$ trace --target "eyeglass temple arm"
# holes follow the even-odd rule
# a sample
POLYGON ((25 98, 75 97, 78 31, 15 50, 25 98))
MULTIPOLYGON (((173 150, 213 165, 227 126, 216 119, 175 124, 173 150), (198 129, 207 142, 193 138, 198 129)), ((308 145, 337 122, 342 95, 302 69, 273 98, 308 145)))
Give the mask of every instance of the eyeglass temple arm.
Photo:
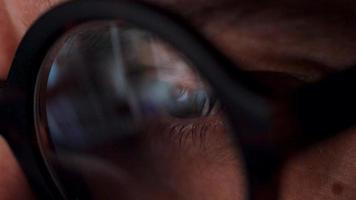
POLYGON ((297 123, 301 126, 301 134, 297 137, 299 142, 302 144, 310 144, 333 136, 337 134, 342 130, 349 128, 356 123, 356 67, 352 67, 352 68, 339 72, 319 82, 302 88, 296 93, 292 103, 294 111, 296 114, 297 123))

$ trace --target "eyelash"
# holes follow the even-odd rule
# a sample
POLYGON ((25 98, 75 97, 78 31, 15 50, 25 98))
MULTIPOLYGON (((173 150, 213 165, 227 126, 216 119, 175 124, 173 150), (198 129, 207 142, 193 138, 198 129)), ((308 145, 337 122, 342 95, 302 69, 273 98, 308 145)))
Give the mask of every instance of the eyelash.
POLYGON ((185 122, 180 121, 176 122, 169 127, 167 132, 169 139, 178 144, 178 146, 182 147, 190 144, 190 142, 195 144, 196 145, 203 146, 207 143, 209 132, 215 129, 222 122, 217 115, 212 116, 204 117, 197 119, 191 119, 188 121, 183 121, 185 122), (213 124, 212 121, 216 121, 213 124))

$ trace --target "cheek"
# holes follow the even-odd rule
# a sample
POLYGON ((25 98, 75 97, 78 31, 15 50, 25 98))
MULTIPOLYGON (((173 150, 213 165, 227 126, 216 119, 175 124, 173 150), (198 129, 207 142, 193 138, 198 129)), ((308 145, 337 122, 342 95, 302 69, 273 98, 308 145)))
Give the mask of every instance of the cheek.
MULTIPOLYGON (((203 132, 182 133, 172 136, 162 137, 168 134, 164 132, 160 134, 162 138, 158 138, 152 137, 150 142, 144 144, 141 152, 146 152, 144 160, 141 164, 144 166, 140 171, 133 172, 134 181, 138 184, 133 194, 143 193, 148 194, 156 199, 192 199, 199 199, 212 200, 219 199, 234 200, 243 199, 245 192, 244 174, 239 156, 229 137, 225 127, 220 122, 219 125, 212 126, 203 132), (147 174, 142 177, 137 175, 142 174, 147 174)), ((214 124, 213 119, 209 124, 214 124)))
POLYGON ((0 173, 1 171, 0 180, 0 199, 13 200, 29 199, 30 200, 35 199, 32 193, 28 183, 23 173, 14 157, 4 139, 0 137, 0 173))
POLYGON ((180 199, 204 199, 209 200, 220 199, 233 200, 243 199, 244 191, 245 188, 242 164, 235 150, 232 146, 221 145, 221 140, 210 140, 204 147, 199 145, 188 147, 192 149, 185 150, 173 151, 164 159, 159 161, 157 167, 160 181, 164 184, 169 185, 173 188, 183 197, 185 197, 180 199))
POLYGON ((322 199, 339 200, 356 199, 355 184, 356 186, 356 128, 352 128, 346 132, 336 137, 316 145, 297 156, 290 159, 283 172, 281 192, 283 199, 315 199, 317 200, 322 199))
POLYGON ((103 198, 103 194, 110 198, 114 196, 123 199, 143 199, 154 200, 175 199, 179 200, 186 199, 197 199, 214 200, 218 199, 233 200, 244 199, 245 191, 245 180, 244 173, 239 156, 228 135, 225 128, 219 126, 204 132, 203 138, 196 138, 193 135, 187 136, 180 141, 174 136, 165 136, 169 134, 161 130, 160 134, 154 134, 144 137, 134 149, 130 149, 123 158, 117 160, 117 152, 108 152, 106 156, 110 154, 109 158, 114 166, 112 171, 90 164, 83 165, 87 170, 90 165, 93 169, 85 172, 86 181, 90 183, 90 188, 94 191, 93 196, 97 199, 103 198))

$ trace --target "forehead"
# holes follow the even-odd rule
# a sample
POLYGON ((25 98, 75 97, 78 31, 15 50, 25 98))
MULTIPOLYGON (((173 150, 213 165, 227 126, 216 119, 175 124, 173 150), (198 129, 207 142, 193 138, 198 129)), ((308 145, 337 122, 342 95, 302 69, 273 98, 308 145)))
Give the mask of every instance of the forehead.
POLYGON ((151 3, 160 5, 177 13, 189 21, 202 33, 227 55, 246 69, 259 70, 289 71, 308 79, 315 79, 323 73, 355 64, 355 57, 356 49, 353 45, 356 41, 356 2, 344 0, 339 1, 331 0, 316 1, 298 0, 269 0, 265 1, 227 0, 146 0, 151 3))
MULTIPOLYGON (((356 2, 345 0, 323 0, 319 1, 299 0, 268 0, 264 1, 248 0, 140 0, 148 3, 156 5, 169 10, 181 16, 191 23, 202 35, 206 37, 226 55, 247 70, 262 70, 287 72, 311 81, 326 72, 352 65, 356 63, 356 41, 356 2)), ((43 6, 54 5, 63 0, 43 1, 43 6)), ((36 7, 28 5, 30 10, 36 7)))

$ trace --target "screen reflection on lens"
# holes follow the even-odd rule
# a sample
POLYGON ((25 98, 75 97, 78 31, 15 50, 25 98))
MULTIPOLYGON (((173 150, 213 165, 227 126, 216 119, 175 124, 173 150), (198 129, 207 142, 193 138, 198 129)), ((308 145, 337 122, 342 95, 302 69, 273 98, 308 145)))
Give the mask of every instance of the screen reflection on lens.
MULTIPOLYGON (((38 135, 43 155, 53 176, 66 195, 70 198, 115 199, 199 199, 189 195, 198 195, 207 184, 226 184, 226 180, 241 182, 238 157, 227 133, 227 126, 222 116, 220 105, 210 88, 200 78, 187 58, 157 36, 149 32, 121 22, 111 21, 97 21, 80 25, 66 34, 56 43, 48 54, 42 66, 37 83, 37 119, 38 135), (230 169, 229 174, 206 172, 201 168, 226 172, 226 168, 230 169), (218 183, 221 178, 224 183, 218 183)), ((241 194, 236 185, 232 185, 228 194, 235 199, 237 193, 241 194)), ((228 186, 222 190, 229 190, 228 186)))

